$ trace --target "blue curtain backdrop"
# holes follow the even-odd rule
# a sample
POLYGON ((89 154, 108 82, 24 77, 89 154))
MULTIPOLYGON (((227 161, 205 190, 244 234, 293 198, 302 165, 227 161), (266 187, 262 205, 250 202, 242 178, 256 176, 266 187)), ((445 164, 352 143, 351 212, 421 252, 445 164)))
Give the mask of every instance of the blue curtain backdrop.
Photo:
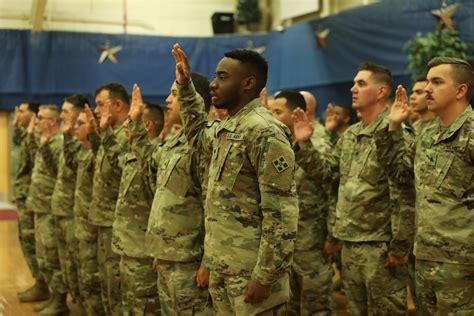
MULTIPOLYGON (((383 64, 391 69, 395 77, 395 83, 408 83, 409 79, 405 72, 408 62, 406 55, 402 51, 402 46, 418 32, 424 33, 433 31, 439 21, 430 13, 441 6, 441 0, 386 0, 379 3, 350 10, 325 18, 297 24, 282 31, 255 35, 225 35, 203 38, 121 35, 63 32, 34 32, 15 30, 0 30, 0 68, 2 72, 0 79, 0 109, 11 109, 23 100, 35 98, 44 103, 49 102, 60 104, 65 96, 75 93, 91 94, 100 85, 111 82, 120 82, 130 90, 135 82, 139 84, 146 100, 157 102, 163 102, 174 79, 174 61, 170 52, 172 45, 178 41, 188 54, 192 70, 200 72, 212 78, 216 65, 226 51, 236 48, 264 48, 263 55, 269 62, 269 78, 267 86, 270 92, 288 88, 304 89, 316 93, 320 105, 319 112, 323 111, 329 101, 350 104, 350 88, 359 63, 368 60, 383 64), (99 53, 98 48, 107 41, 113 46, 122 45, 123 49, 116 54, 120 63, 114 64, 107 60, 102 64, 98 64, 99 53), (318 48, 314 31, 329 28, 330 32, 326 40, 327 48, 318 48)), ((457 0, 460 5, 453 18, 463 40, 474 45, 474 0, 457 0)))

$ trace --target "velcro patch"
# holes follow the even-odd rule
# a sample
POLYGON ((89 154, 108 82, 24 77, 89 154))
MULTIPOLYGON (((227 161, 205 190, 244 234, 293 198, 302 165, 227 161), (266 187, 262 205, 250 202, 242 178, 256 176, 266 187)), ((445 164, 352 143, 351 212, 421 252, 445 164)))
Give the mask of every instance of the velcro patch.
POLYGON ((276 159, 272 161, 273 166, 274 166, 278 173, 282 173, 284 171, 289 168, 289 165, 283 156, 281 156, 276 159))

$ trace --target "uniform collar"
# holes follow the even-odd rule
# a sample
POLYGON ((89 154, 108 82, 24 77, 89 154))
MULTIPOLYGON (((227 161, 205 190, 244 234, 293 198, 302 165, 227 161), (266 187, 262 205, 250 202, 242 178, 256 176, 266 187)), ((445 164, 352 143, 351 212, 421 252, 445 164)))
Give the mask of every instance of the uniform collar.
POLYGON ((223 120, 222 120, 217 129, 217 136, 222 130, 226 130, 230 132, 234 132, 241 121, 243 119, 247 116, 247 114, 253 111, 258 107, 262 105, 259 98, 255 98, 241 109, 234 115, 230 117, 227 117, 223 120))
MULTIPOLYGON (((436 144, 450 138, 451 137, 460 129, 472 113, 472 109, 471 105, 468 105, 464 110, 455 120, 445 131, 440 133, 438 130, 438 134, 435 138, 435 144, 436 144)), ((439 118, 437 118, 438 122, 437 122, 440 127, 440 123, 439 118)))

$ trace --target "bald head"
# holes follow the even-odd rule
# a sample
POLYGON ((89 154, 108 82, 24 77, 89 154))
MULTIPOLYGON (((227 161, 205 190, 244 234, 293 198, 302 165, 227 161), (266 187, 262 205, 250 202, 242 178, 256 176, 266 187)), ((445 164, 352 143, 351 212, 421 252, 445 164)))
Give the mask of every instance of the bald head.
POLYGON ((303 96, 305 100, 306 106, 306 112, 308 116, 309 116, 311 120, 315 118, 315 115, 317 106, 317 102, 315 96, 311 93, 307 91, 300 91, 300 92, 303 96))

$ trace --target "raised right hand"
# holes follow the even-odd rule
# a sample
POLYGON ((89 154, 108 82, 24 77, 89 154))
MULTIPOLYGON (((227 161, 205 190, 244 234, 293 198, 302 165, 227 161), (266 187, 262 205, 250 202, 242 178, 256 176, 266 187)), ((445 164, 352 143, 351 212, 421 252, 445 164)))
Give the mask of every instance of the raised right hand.
POLYGON ((144 112, 144 105, 139 86, 136 84, 134 84, 131 101, 131 104, 128 116, 132 121, 137 121, 141 120, 144 112))
POLYGON ((337 127, 336 113, 332 104, 328 104, 326 111, 326 118, 325 125, 325 129, 330 132, 333 132, 337 127))
POLYGON ((397 88, 394 102, 392 105, 389 115, 389 130, 394 130, 400 127, 401 123, 405 122, 409 118, 410 114, 410 110, 408 104, 408 98, 406 90, 400 84, 397 88))
POLYGON ((294 110, 292 115, 294 131, 294 138, 301 146, 305 144, 311 137, 313 133, 313 127, 306 114, 302 109, 298 108, 294 110))
POLYGON ((87 120, 85 122, 88 133, 92 133, 97 131, 97 122, 93 113, 89 105, 87 103, 85 106, 85 112, 87 120))
POLYGON ((33 113, 30 119, 27 129, 27 134, 33 134, 34 132, 36 121, 36 115, 37 114, 33 113))
POLYGON ((172 52, 174 59, 175 57, 176 67, 176 81, 180 84, 182 85, 187 83, 190 79, 190 67, 188 61, 188 59, 186 55, 178 43, 176 43, 173 47, 172 52))

